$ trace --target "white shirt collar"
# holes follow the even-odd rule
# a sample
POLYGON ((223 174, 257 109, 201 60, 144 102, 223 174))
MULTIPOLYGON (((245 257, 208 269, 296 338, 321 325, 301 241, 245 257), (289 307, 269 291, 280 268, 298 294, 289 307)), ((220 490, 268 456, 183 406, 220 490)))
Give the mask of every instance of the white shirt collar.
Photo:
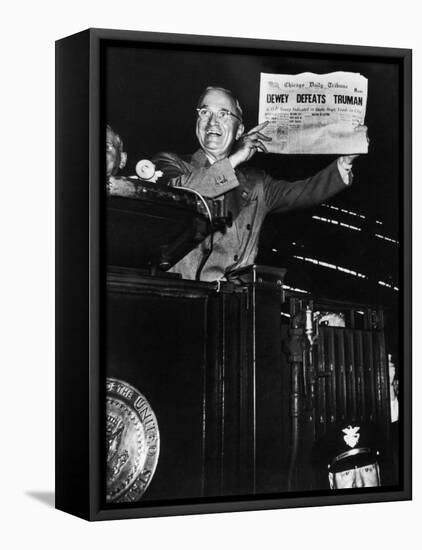
POLYGON ((204 152, 210 164, 213 165, 216 161, 213 157, 209 156, 204 150, 204 152))

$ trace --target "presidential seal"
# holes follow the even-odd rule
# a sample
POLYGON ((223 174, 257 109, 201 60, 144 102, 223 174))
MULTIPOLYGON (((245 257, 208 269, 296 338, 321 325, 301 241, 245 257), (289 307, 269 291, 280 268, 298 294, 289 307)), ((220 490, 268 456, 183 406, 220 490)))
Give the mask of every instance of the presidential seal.
POLYGON ((158 460, 160 439, 156 416, 147 400, 137 389, 123 381, 112 378, 106 378, 106 454, 107 465, 106 494, 106 503, 133 502, 139 500, 145 492, 154 474, 158 460))

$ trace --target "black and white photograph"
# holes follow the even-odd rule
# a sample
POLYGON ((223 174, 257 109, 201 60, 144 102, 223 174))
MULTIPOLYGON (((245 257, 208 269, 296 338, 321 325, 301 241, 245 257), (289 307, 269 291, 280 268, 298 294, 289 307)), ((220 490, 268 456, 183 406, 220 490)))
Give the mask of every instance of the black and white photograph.
POLYGON ((420 249, 422 218, 420 103, 422 44, 417 3, 405 0, 398 4, 325 0, 293 2, 226 2, 100 0, 63 2, 8 2, 2 11, 2 198, 1 203, 2 421, 2 539, 4 548, 130 550, 134 548, 200 550, 298 548, 355 550, 357 546, 387 550, 414 546, 419 536, 422 401, 418 398, 422 299, 420 249))
POLYGON ((358 495, 368 501, 389 491, 401 493, 404 479, 403 408, 404 331, 403 292, 404 184, 403 67, 389 50, 377 57, 376 50, 315 49, 308 45, 218 41, 189 43, 189 39, 155 41, 131 33, 127 40, 102 40, 100 130, 102 148, 101 206, 103 307, 104 323, 100 337, 105 390, 102 504, 108 510, 178 504, 213 504, 265 499, 268 504, 295 496, 325 496, 327 504, 358 495))

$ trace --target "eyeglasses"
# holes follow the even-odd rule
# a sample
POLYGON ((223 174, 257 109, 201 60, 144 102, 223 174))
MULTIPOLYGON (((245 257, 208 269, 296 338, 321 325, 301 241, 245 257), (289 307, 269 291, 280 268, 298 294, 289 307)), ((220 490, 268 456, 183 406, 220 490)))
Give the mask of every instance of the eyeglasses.
POLYGON ((214 112, 207 108, 204 107, 196 109, 198 116, 200 120, 209 120, 214 113, 218 121, 223 122, 227 121, 232 117, 237 118, 241 123, 241 118, 230 111, 226 109, 221 109, 216 112, 214 112))

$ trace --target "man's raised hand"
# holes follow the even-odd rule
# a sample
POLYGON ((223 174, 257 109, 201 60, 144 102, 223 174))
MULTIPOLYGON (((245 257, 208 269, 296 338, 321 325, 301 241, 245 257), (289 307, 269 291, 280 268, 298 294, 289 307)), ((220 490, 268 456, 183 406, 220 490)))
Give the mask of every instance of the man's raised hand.
POLYGON ((235 144, 233 153, 229 157, 230 162, 234 168, 241 164, 251 159, 258 150, 265 153, 269 153, 263 142, 273 139, 260 132, 268 125, 269 121, 261 123, 239 137, 235 144))

